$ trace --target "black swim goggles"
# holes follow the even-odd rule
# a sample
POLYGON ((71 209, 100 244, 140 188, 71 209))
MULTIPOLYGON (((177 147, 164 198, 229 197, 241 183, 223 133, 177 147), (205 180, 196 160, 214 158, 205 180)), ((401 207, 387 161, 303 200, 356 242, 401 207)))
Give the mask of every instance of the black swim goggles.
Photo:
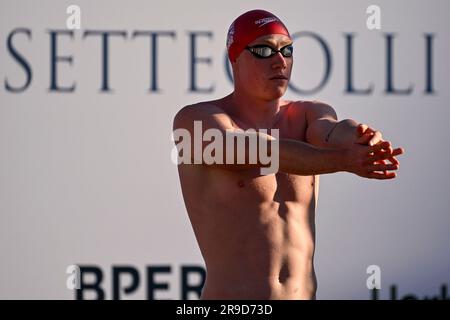
POLYGON ((293 47, 292 43, 283 47, 278 50, 274 49, 268 45, 263 45, 247 46, 246 49, 252 53, 255 57, 262 59, 270 58, 274 55, 279 52, 281 53, 283 57, 287 58, 292 57, 293 51, 293 47))

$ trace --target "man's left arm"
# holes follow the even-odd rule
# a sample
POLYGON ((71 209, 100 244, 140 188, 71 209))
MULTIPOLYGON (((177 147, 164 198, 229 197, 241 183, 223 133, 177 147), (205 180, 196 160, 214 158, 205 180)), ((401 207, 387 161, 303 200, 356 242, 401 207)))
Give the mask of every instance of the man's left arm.
MULTIPOLYGON (((368 125, 359 123, 351 119, 346 119, 338 121, 336 112, 330 105, 321 102, 313 101, 306 103, 305 115, 307 124, 306 141, 309 143, 320 147, 340 149, 349 147, 352 143, 357 143, 365 145, 374 145, 384 141, 380 131, 372 129, 368 125)), ((388 148, 379 152, 389 152, 393 156, 388 160, 393 164, 400 164, 395 157, 405 152, 402 148, 392 149, 390 143, 388 148)), ((385 163, 385 161, 380 161, 380 163, 385 163)))
POLYGON ((308 103, 306 107, 305 113, 307 124, 306 139, 308 143, 321 147, 336 148, 345 148, 353 143, 369 144, 370 143, 375 144, 383 139, 380 132, 369 128, 367 125, 359 124, 354 119, 346 119, 338 121, 336 112, 332 107, 325 103, 313 101, 308 103))

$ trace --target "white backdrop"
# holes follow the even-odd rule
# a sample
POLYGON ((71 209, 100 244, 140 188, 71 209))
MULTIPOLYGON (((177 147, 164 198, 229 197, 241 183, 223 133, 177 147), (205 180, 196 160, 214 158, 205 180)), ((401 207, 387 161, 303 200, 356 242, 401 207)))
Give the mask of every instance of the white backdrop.
MULTIPOLYGON (((322 176, 317 216, 316 270, 319 283, 317 297, 321 299, 370 299, 365 268, 374 264, 381 267, 381 299, 390 299, 390 285, 396 285, 398 297, 413 293, 419 298, 438 295, 442 286, 450 281, 450 208, 448 164, 450 160, 449 136, 450 30, 449 1, 246 1, 244 5, 239 1, 24 1, 0 0, 0 245, 0 299, 74 299, 73 292, 66 287, 68 264, 95 265, 103 272, 102 287, 108 300, 112 298, 112 267, 128 266, 136 269, 139 275, 138 288, 129 294, 121 293, 121 299, 147 299, 147 267, 170 266, 170 272, 157 274, 155 282, 168 284, 168 288, 155 290, 155 299, 179 299, 181 295, 181 267, 204 265, 184 207, 176 167, 170 162, 172 118, 183 105, 221 97, 232 91, 232 85, 226 74, 224 61, 226 32, 233 19, 245 11, 257 8, 269 10, 281 18, 292 34, 303 31, 313 32, 324 40, 330 51, 332 65, 328 82, 314 94, 303 95, 289 89, 286 98, 323 100, 334 106, 340 119, 352 118, 381 130, 385 138, 406 149, 397 180, 387 182, 367 180, 345 173, 322 176), (71 58, 71 63, 61 60, 57 63, 57 86, 74 88, 72 92, 51 91, 51 32, 66 30, 67 6, 77 4, 81 9, 81 29, 72 31, 74 36, 58 34, 56 55, 71 58), (157 92, 151 90, 150 37, 132 37, 135 31, 171 31, 174 35, 159 38, 157 52, 157 92), (109 41, 108 70, 109 92, 102 91, 102 44, 99 36, 82 36, 89 30, 123 31, 125 36, 111 36, 109 41), (346 92, 346 37, 353 33, 353 83, 359 89, 373 87, 372 93, 360 95, 346 92), (396 89, 412 88, 408 95, 386 92, 386 34, 393 34, 393 79, 396 89), (381 30, 368 30, 366 8, 373 3, 381 7, 381 30), (427 68, 425 34, 432 34, 432 93, 426 91, 427 68), (210 92, 191 92, 191 34, 196 32, 195 53, 199 59, 194 65, 195 85, 210 92), (7 39, 20 27, 29 31, 15 33, 10 41, 25 63, 13 56, 7 39), (20 92, 11 92, 10 87, 19 88, 20 92), (24 67, 30 67, 31 78, 24 67)), ((303 36, 296 41, 292 83, 305 90, 316 87, 325 73, 324 53, 316 40, 303 36)), ((131 284, 131 277, 123 276, 122 287, 131 284)), ((196 283, 200 277, 191 276, 189 282, 196 283)))

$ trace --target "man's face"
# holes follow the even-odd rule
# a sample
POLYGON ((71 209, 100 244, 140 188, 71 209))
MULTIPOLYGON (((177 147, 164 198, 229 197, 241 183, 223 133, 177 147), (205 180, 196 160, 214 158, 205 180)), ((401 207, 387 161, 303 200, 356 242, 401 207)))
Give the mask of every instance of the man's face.
MULTIPOLYGON (((267 58, 258 58, 246 48, 238 57, 233 67, 235 80, 239 90, 243 90, 248 94, 269 101, 277 99, 283 96, 287 88, 288 82, 290 78, 293 62, 293 57, 285 57, 279 52, 267 58), (280 79, 280 76, 285 77, 285 79, 280 79)), ((263 36, 250 43, 247 47, 253 47, 263 45, 267 45, 276 50, 278 50, 288 45, 292 44, 292 40, 288 36, 277 34, 263 36)))

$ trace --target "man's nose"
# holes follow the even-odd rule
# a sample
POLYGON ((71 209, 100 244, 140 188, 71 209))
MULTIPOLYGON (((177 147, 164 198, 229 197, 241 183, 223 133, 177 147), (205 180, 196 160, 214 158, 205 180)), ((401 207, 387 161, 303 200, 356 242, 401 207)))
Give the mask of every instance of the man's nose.
POLYGON ((286 58, 279 52, 278 52, 274 55, 273 59, 273 62, 272 67, 275 69, 279 68, 284 69, 287 67, 286 58))

